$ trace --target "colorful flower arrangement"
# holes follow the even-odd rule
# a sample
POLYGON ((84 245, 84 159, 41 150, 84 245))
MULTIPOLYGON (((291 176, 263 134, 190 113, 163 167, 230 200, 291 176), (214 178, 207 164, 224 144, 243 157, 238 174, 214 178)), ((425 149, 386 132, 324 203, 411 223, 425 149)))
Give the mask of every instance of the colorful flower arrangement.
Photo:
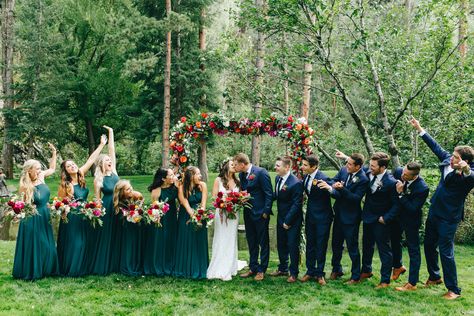
POLYGON ((127 222, 134 223, 140 223, 143 218, 144 211, 143 210, 143 201, 141 200, 139 201, 132 201, 126 206, 121 207, 121 210, 123 215, 127 222))
POLYGON ((169 204, 165 202, 161 202, 155 201, 149 206, 147 211, 143 213, 143 217, 144 221, 148 224, 153 224, 158 227, 162 227, 161 220, 161 219, 169 210, 169 204))
POLYGON ((296 119, 291 116, 285 116, 273 113, 268 117, 257 120, 253 120, 246 118, 239 119, 229 118, 221 112, 215 113, 201 113, 199 117, 193 118, 182 117, 179 122, 172 128, 170 136, 170 147, 172 151, 172 156, 171 161, 175 164, 181 167, 187 166, 190 162, 190 157, 193 143, 196 139, 207 140, 215 134, 220 136, 224 136, 232 133, 244 135, 258 135, 267 134, 272 137, 280 137, 286 140, 290 145, 290 150, 289 154, 292 158, 294 171, 299 172, 301 161, 305 156, 312 154, 312 150, 311 145, 313 141, 314 130, 308 125, 305 118, 300 118, 296 119))
POLYGON ((213 212, 210 210, 204 209, 200 207, 199 209, 193 210, 193 214, 187 222, 187 224, 191 223, 194 227, 195 229, 199 229, 205 226, 207 227, 211 226, 215 217, 213 212))
POLYGON ((213 205, 216 210, 220 212, 221 216, 225 216, 228 219, 236 219, 239 211, 243 211, 244 207, 251 207, 249 201, 251 197, 249 193, 245 191, 239 192, 230 192, 222 193, 224 192, 219 192, 213 202, 213 205))
POLYGON ((80 207, 81 207, 81 203, 75 200, 72 200, 68 198, 59 199, 58 197, 54 197, 52 202, 52 206, 50 208, 51 214, 51 218, 60 218, 64 223, 68 223, 68 215, 71 211, 72 209, 76 209, 80 207))
POLYGON ((87 220, 89 220, 91 225, 92 225, 95 229, 96 225, 101 226, 103 225, 103 221, 101 218, 106 215, 106 210, 101 205, 101 203, 93 201, 88 201, 90 202, 83 203, 81 211, 80 211, 87 220))
POLYGON ((30 203, 25 203, 22 198, 16 196, 12 196, 4 205, 4 209, 1 216, 2 220, 1 222, 2 224, 6 222, 10 221, 14 223, 18 223, 22 220, 29 218, 29 217, 37 215, 38 213, 35 205, 30 203))

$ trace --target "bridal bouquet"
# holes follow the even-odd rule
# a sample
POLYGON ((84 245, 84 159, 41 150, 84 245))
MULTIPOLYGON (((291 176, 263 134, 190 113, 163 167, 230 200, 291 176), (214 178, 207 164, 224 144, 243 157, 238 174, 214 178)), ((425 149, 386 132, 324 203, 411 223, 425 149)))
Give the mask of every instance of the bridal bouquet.
POLYGON ((249 201, 251 197, 249 193, 245 191, 239 192, 226 192, 228 193, 219 192, 217 196, 214 200, 213 203, 214 208, 219 211, 221 215, 225 215, 227 219, 236 219, 239 211, 243 211, 244 207, 251 207, 249 201))
POLYGON ((76 209, 82 205, 78 202, 79 201, 68 199, 70 198, 63 198, 61 201, 58 197, 54 197, 53 200, 52 205, 50 209, 52 218, 60 218, 64 223, 68 223, 68 215, 71 211, 71 209, 76 209))
POLYGON ((1 214, 1 222, 2 224, 8 221, 10 221, 14 223, 18 223, 22 220, 38 214, 35 204, 25 203, 23 199, 16 196, 12 196, 4 205, 3 209, 3 214, 1 214))
POLYGON ((92 225, 95 229, 96 225, 102 226, 103 224, 103 220, 101 219, 106 213, 105 208, 102 207, 100 203, 94 201, 90 201, 82 204, 81 214, 83 214, 85 218, 89 220, 91 225, 92 225))
POLYGON ((131 201, 128 205, 121 207, 121 210, 124 217, 128 222, 136 224, 136 223, 140 223, 143 217, 144 212, 142 207, 143 201, 131 201))
POLYGON ((193 210, 193 214, 188 222, 189 223, 190 221, 193 225, 196 230, 205 226, 206 227, 210 226, 213 222, 214 218, 215 217, 213 212, 202 208, 198 208, 197 210, 193 210))
POLYGON ((158 227, 162 227, 161 220, 161 219, 169 210, 169 204, 165 202, 161 202, 155 201, 149 206, 147 211, 143 213, 143 218, 146 223, 150 224, 154 224, 158 227))

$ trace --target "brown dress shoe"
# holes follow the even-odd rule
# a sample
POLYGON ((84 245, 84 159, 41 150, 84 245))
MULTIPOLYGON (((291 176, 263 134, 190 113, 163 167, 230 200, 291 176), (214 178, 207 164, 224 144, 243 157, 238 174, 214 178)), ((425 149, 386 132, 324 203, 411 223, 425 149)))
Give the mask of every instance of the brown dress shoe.
POLYGON ((426 286, 430 286, 442 284, 443 282, 443 281, 441 278, 437 280, 432 280, 428 279, 425 284, 426 286))
POLYGON ((344 275, 344 273, 342 272, 332 272, 330 275, 330 280, 335 280, 344 275))
POLYGON ((249 270, 248 272, 241 274, 240 273, 240 277, 245 278, 247 278, 254 275, 255 273, 253 271, 249 270))
POLYGON ((365 273, 361 273, 361 277, 360 278, 361 280, 370 278, 374 275, 373 274, 372 272, 363 272, 365 273))
POLYGON ((416 285, 412 285, 411 283, 406 283, 404 286, 400 287, 396 287, 395 290, 398 291, 415 291, 417 289, 416 285))
POLYGON ((391 285, 388 283, 383 283, 383 282, 379 284, 374 288, 377 289, 383 289, 388 287, 391 285))
POLYGON ((288 283, 294 283, 298 280, 297 279, 295 276, 291 275, 290 275, 287 280, 288 283))
POLYGON ((399 267, 401 268, 394 268, 393 270, 391 279, 393 280, 397 280, 401 274, 403 274, 407 271, 405 267, 403 266, 399 267))
POLYGON ((255 281, 262 281, 264 278, 264 273, 262 272, 258 272, 254 278, 255 281))
POLYGON ((443 298, 447 299, 448 300, 453 300, 458 298, 462 295, 458 294, 457 294, 451 291, 448 291, 444 296, 443 294, 443 298))
POLYGON ((346 282, 344 283, 347 285, 353 285, 358 284, 362 281, 360 280, 355 280, 351 279, 346 282))
POLYGON ((308 281, 312 279, 313 277, 306 274, 300 279, 301 283, 302 281, 303 283, 308 281))
POLYGON ((317 281, 319 285, 324 286, 327 284, 324 278, 325 277, 317 277, 317 281))
POLYGON ((269 274, 269 275, 273 277, 284 276, 288 276, 288 272, 283 272, 278 270, 276 271, 269 274))

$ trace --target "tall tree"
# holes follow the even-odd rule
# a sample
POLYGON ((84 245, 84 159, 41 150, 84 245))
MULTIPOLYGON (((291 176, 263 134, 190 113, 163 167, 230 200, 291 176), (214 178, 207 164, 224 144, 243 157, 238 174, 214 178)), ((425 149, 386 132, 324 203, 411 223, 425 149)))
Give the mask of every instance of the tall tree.
MULTIPOLYGON (((169 151, 170 117, 170 104, 171 76, 171 30, 168 30, 166 37, 166 61, 165 68, 164 91, 164 106, 163 117, 162 140, 162 166, 167 168, 169 161, 169 151)), ((166 15, 168 19, 170 18, 171 8, 171 0, 165 0, 166 8, 166 15)))

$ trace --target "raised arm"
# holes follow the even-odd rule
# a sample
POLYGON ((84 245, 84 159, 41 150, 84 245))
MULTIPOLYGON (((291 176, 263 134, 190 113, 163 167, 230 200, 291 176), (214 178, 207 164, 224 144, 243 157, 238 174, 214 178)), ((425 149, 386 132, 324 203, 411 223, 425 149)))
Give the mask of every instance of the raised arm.
POLYGON ((116 167, 116 157, 115 148, 114 137, 114 133, 112 128, 104 125, 103 127, 108 130, 108 153, 112 161, 112 169, 113 173, 117 174, 116 167))
POLYGON ((101 135, 101 138, 99 146, 96 149, 89 157, 85 164, 79 169, 84 176, 90 169, 99 156, 102 150, 107 142, 107 138, 105 135, 101 135))
POLYGON ((46 177, 50 176, 55 173, 57 156, 57 152, 55 147, 50 143, 48 143, 49 146, 52 152, 52 156, 50 160, 49 167, 48 169, 44 171, 43 175, 46 177))
POLYGON ((431 136, 422 128, 419 122, 419 121, 414 118, 410 119, 410 123, 420 134, 423 140, 431 150, 438 158, 441 162, 447 159, 451 156, 451 154, 440 146, 431 136))

